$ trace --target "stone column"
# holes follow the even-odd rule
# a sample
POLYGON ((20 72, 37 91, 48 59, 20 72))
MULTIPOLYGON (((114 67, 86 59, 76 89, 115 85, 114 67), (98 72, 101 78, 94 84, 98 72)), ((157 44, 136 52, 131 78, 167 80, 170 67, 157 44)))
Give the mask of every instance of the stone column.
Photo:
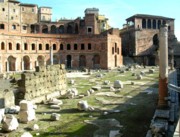
POLYGON ((37 61, 35 61, 36 66, 39 66, 39 62, 37 61))
POLYGON ((50 65, 53 65, 53 46, 51 46, 50 49, 50 65))
POLYGON ((22 71, 24 71, 24 63, 23 58, 21 64, 22 71))
POLYGON ((168 81, 167 83, 168 77, 168 27, 166 23, 165 25, 161 25, 159 35, 159 46, 160 50, 159 61, 159 74, 160 72, 159 79, 159 96, 158 107, 163 108, 167 107, 168 105, 167 99, 166 101, 165 98, 168 97, 168 86, 167 88, 168 81))
POLYGON ((9 72, 9 61, 6 62, 7 72, 9 72))

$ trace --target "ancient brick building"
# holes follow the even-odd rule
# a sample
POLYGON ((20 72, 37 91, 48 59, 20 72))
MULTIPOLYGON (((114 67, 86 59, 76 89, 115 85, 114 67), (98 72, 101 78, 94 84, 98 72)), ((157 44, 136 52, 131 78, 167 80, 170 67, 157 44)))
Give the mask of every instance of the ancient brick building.
POLYGON ((168 28, 169 52, 169 62, 171 63, 173 45, 176 40, 177 42, 177 40, 174 34, 174 19, 160 16, 147 15, 143 14, 137 14, 135 15, 130 17, 126 19, 127 23, 123 26, 123 28, 120 33, 122 41, 122 52, 123 56, 129 56, 134 58, 137 63, 147 65, 157 65, 158 63, 158 54, 159 42, 158 38, 160 25, 165 24, 169 24, 168 28))
POLYGON ((53 51, 53 64, 65 63, 66 67, 74 69, 82 67, 93 68, 100 68, 105 69, 117 67, 122 65, 121 46, 121 39, 119 36, 119 29, 110 29, 110 26, 108 24, 108 19, 104 16, 99 14, 99 10, 95 8, 89 8, 85 10, 85 15, 83 19, 79 17, 73 20, 65 19, 61 19, 55 22, 51 22, 52 11, 51 7, 39 7, 35 4, 27 4, 21 3, 16 0, 0 0, 0 12, 1 16, 0 21, 0 72, 8 72, 30 70, 34 70, 35 66, 47 65, 51 63, 52 57, 50 60, 50 49, 54 50, 53 51))

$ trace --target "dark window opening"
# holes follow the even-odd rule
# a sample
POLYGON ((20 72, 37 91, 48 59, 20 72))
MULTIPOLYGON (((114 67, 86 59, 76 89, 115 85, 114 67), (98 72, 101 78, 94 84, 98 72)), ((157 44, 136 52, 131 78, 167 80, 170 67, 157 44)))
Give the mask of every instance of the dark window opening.
POLYGON ((4 50, 5 48, 5 43, 3 41, 1 44, 1 50, 4 50))
POLYGON ((63 44, 60 44, 60 50, 63 50, 63 44))
POLYGON ((117 43, 115 43, 115 52, 117 52, 117 43))
POLYGON ((42 44, 39 44, 39 50, 42 50, 42 44))
POLYGON ((32 50, 35 50, 35 44, 32 44, 32 50))
POLYGON ((9 50, 12 50, 12 43, 7 44, 9 45, 9 50))
POLYGON ((152 20, 148 19, 148 29, 151 29, 151 21, 152 20))
POLYGON ((49 44, 46 44, 46 50, 49 50, 49 44))
POLYGON ((146 20, 144 18, 142 21, 142 28, 146 28, 146 20))
POLYGON ((84 50, 85 49, 85 45, 83 44, 81 44, 81 50, 84 50))
POLYGON ((21 44, 17 43, 16 48, 16 50, 20 50, 20 45, 21 44))
POLYGON ((2 8, 2 11, 5 11, 5 8, 2 8))
POLYGON ((27 43, 24 43, 24 50, 28 50, 28 48, 27 43))
POLYGON ((71 50, 71 48, 70 44, 67 44, 67 50, 71 50))
POLYGON ((92 28, 90 26, 88 29, 88 33, 91 33, 92 32, 92 28))
POLYGON ((4 24, 0 24, 0 29, 5 29, 4 24))
POLYGON ((89 42, 88 46, 88 50, 91 50, 91 44, 89 42))
POLYGON ((114 54, 114 47, 112 47, 112 54, 114 54))
POLYGON ((156 29, 156 20, 153 20, 153 29, 156 29))
POLYGON ((27 27, 25 26, 23 26, 23 30, 27 30, 27 27))
POLYGON ((53 50, 56 50, 56 44, 53 44, 53 50))
POLYGON ((74 44, 74 50, 77 50, 78 49, 78 45, 76 44, 74 44))

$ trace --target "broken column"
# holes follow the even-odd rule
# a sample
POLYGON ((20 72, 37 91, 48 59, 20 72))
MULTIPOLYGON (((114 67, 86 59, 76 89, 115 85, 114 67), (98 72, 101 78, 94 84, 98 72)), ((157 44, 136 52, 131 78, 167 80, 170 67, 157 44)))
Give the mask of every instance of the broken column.
POLYGON ((159 96, 158 107, 167 107, 168 103, 166 99, 164 98, 168 97, 168 90, 167 86, 168 82, 167 83, 168 77, 168 26, 169 25, 165 24, 161 26, 159 34, 159 47, 160 51, 159 60, 159 74, 160 72, 159 79, 159 96))
POLYGON ((35 110, 34 110, 32 102, 26 100, 22 100, 20 103, 20 111, 18 115, 19 117, 19 121, 23 123, 26 123, 35 119, 35 110))

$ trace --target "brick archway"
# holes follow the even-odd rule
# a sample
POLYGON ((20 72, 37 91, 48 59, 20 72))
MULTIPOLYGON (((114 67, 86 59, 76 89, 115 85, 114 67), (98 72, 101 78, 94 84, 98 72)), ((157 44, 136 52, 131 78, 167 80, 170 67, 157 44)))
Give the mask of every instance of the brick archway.
POLYGON ((84 55, 80 55, 79 60, 79 67, 81 68, 82 67, 86 67, 86 56, 84 55))
POLYGON ((10 71, 16 71, 16 58, 12 56, 9 56, 8 59, 7 70, 10 71))
POLYGON ((24 70, 30 70, 30 60, 29 55, 28 57, 27 55, 23 57, 24 66, 24 70))

